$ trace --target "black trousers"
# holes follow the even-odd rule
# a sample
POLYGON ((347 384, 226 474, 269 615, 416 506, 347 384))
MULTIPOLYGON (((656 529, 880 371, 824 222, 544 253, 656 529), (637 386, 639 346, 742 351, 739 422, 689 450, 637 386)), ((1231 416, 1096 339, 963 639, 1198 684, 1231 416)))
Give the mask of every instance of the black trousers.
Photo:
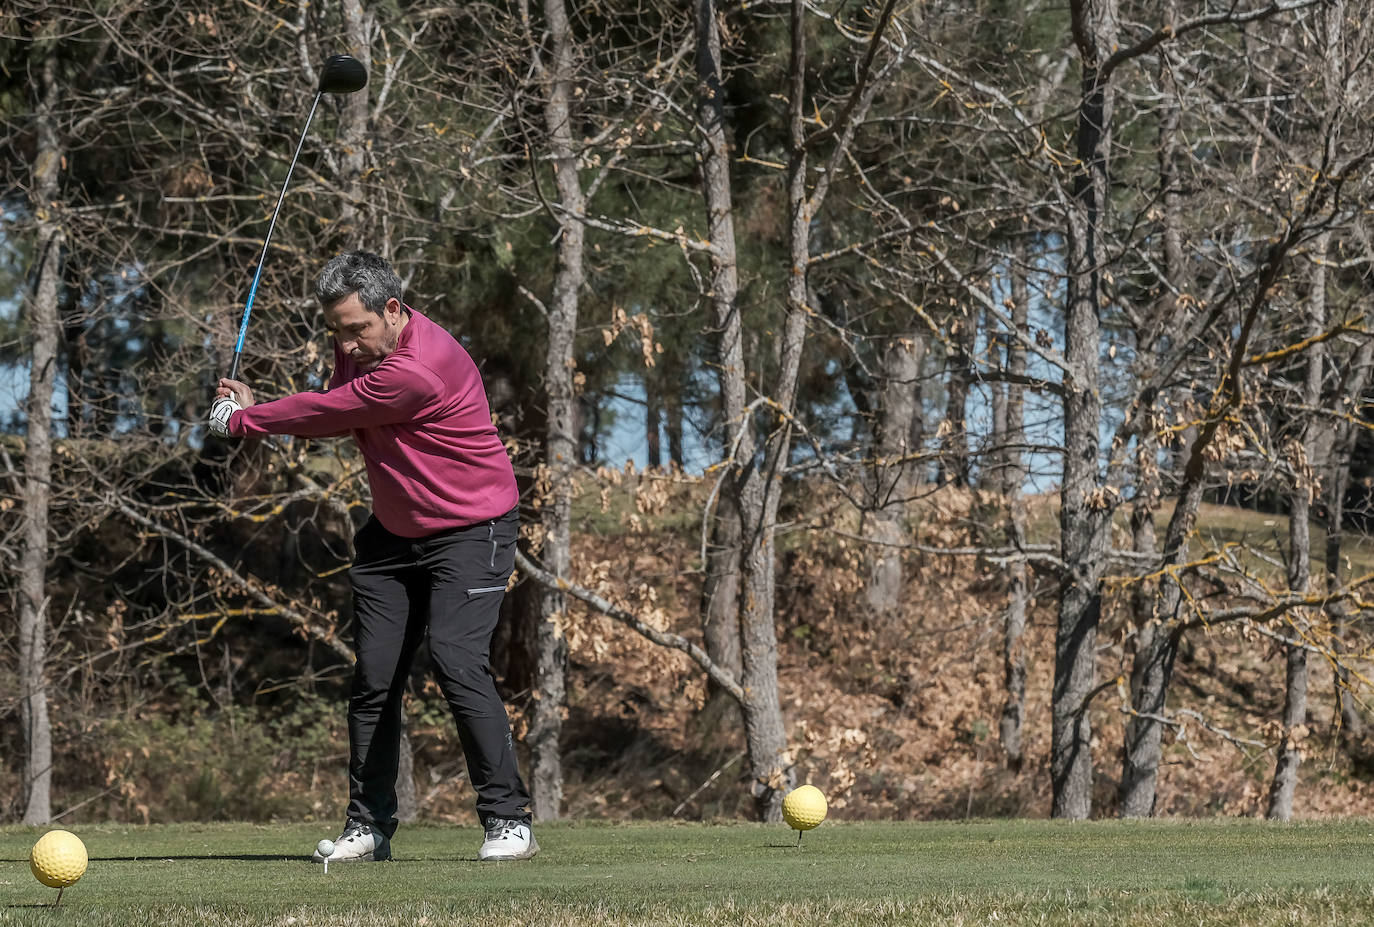
POLYGON ((355 537, 355 561, 349 573, 354 597, 357 662, 349 706, 350 762, 350 801, 347 817, 370 823, 389 837, 395 832, 402 699, 415 653, 427 633, 437 681, 454 717, 483 824, 494 816, 529 822, 529 795, 518 771, 509 721, 489 667, 489 653, 507 581, 513 569, 519 517, 514 509, 501 518, 416 539, 392 535, 372 516, 355 537))

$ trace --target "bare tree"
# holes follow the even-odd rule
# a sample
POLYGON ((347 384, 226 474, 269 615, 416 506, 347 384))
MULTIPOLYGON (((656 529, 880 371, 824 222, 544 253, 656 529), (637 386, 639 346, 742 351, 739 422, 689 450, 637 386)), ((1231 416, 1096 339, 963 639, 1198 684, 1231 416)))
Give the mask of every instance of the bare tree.
MULTIPOLYGON (((573 91, 576 40, 572 32, 564 0, 544 0, 544 14, 551 44, 551 62, 539 65, 546 88, 545 126, 550 142, 555 181, 562 209, 559 220, 555 281, 548 309, 548 336, 544 384, 548 403, 545 448, 552 498, 540 508, 544 530, 544 561, 562 576, 571 560, 571 476, 576 457, 573 338, 576 332, 579 294, 583 281, 584 228, 579 218, 585 211, 585 200, 578 174, 573 122, 573 91)), ((536 633, 538 691, 529 736, 534 762, 532 789, 536 816, 546 820, 558 817, 562 796, 562 771, 559 738, 566 695, 567 644, 557 625, 567 606, 562 593, 546 588, 542 603, 542 620, 536 633)))
POLYGON ((1099 436, 1102 408, 1098 373, 1101 348, 1102 270, 1104 262, 1102 231, 1106 223, 1108 170, 1114 90, 1108 65, 1119 31, 1116 0, 1075 0, 1069 4, 1073 36, 1080 60, 1081 88, 1075 137, 1077 165, 1067 210, 1065 273, 1066 277, 1063 476, 1061 486, 1060 531, 1063 562, 1070 571, 1062 590, 1056 630, 1051 769, 1054 817, 1086 818, 1091 814, 1093 769, 1089 702, 1096 684, 1096 645, 1102 606, 1100 582, 1105 571, 1114 501, 1100 467, 1099 436))
MULTIPOLYGON (((1334 406, 1340 411, 1331 432, 1331 447, 1325 455, 1327 468, 1321 479, 1325 528, 1324 560, 1327 594, 1334 596, 1345 586, 1346 574, 1343 552, 1346 529, 1346 497, 1350 487, 1351 462, 1358 432, 1352 414, 1361 406, 1374 366, 1374 339, 1365 338, 1354 351, 1352 359, 1337 381, 1334 406)), ((1341 655, 1333 675, 1337 715, 1340 719, 1340 741, 1357 767, 1367 767, 1371 762, 1370 748, 1367 741, 1368 727, 1356 694, 1358 684, 1345 657, 1358 616, 1347 604, 1333 598, 1327 610, 1331 624, 1333 650, 1341 655)), ((1366 327, 1374 320, 1374 310, 1367 308, 1364 317, 1366 327)))
MULTIPOLYGON (((1027 544, 1027 515, 1022 487, 1026 477, 1022 447, 1025 440, 1025 388, 1023 384, 1027 368, 1026 348, 1014 334, 1027 328, 1029 306, 1026 249, 1022 241, 1015 249, 1016 263, 1009 271, 1011 277, 1012 329, 1003 339, 1008 379, 997 391, 1001 400, 995 412, 996 426, 1002 434, 994 439, 994 447, 1000 446, 1000 489, 1004 504, 1007 547, 1023 551, 1027 544)), ((1024 760, 1023 739, 1027 672, 1025 634, 1031 597, 1029 565, 1025 557, 1014 557, 1006 566, 1008 596, 1003 635, 1003 653, 1005 698, 999 720, 999 740, 1009 768, 1020 771, 1024 760)))
POLYGON ((51 819, 53 746, 46 681, 48 598, 46 577, 49 558, 49 510, 53 500, 52 411, 60 329, 58 307, 64 239, 57 193, 63 155, 55 116, 61 94, 55 52, 50 52, 43 61, 36 86, 38 147, 32 173, 30 207, 37 220, 33 292, 26 305, 33 343, 29 352, 29 386, 22 511, 23 525, 18 590, 21 721, 24 736, 22 820, 29 825, 45 824, 51 819))
MULTIPOLYGON (((1221 25, 1245 25, 1311 6, 1300 3, 1203 14, 1185 21, 1163 23, 1132 43, 1123 41, 1114 4, 1073 4, 1074 35, 1083 69, 1077 136, 1079 173, 1074 182, 1066 256, 1067 303, 1066 334, 1069 368, 1065 375, 1065 474, 1061 492, 1061 539, 1065 566, 1075 573, 1061 601, 1058 631, 1052 767, 1055 816, 1083 817, 1091 813, 1091 731, 1086 702, 1097 690, 1092 645, 1101 616, 1100 574, 1091 565, 1107 555, 1109 515, 1120 493, 1100 475, 1098 449, 1101 405, 1080 390, 1090 380, 1097 391, 1093 366, 1101 348, 1102 321, 1097 308, 1110 292, 1101 273, 1107 253, 1096 251, 1115 235, 1102 210, 1108 173, 1105 145, 1110 137, 1113 75, 1123 66, 1164 45, 1221 25)), ((1256 261, 1253 273, 1217 277, 1232 282, 1225 295, 1187 324, 1188 332, 1209 332, 1232 301, 1244 300, 1230 337, 1221 333, 1226 361, 1216 373, 1214 399, 1190 446, 1181 474, 1180 499, 1171 517, 1161 556, 1167 572, 1179 566, 1204 488, 1205 465, 1225 415, 1243 403, 1241 376, 1259 308, 1267 303, 1284 270, 1286 257, 1314 226, 1330 219, 1324 211, 1344 181, 1316 183, 1303 207, 1281 221, 1282 229, 1256 261)), ((1130 800, 1131 814, 1153 806, 1153 776, 1157 766, 1157 726, 1177 644, 1177 628, 1151 631, 1135 641, 1134 702, 1127 785, 1140 791, 1130 800)), ((1126 447, 1131 429, 1135 431, 1189 355, 1175 335, 1173 354, 1133 386, 1133 403, 1113 447, 1126 447)), ((1179 602, 1167 588, 1161 592, 1160 614, 1168 616, 1179 602)), ((1164 279, 1162 287, 1177 286, 1178 280, 1164 279)))
MULTIPOLYGON (((1310 523, 1312 502, 1319 490, 1316 479, 1319 432, 1326 424, 1303 416, 1297 435, 1289 441, 1287 446, 1291 485, 1289 493, 1288 586, 1290 592, 1304 597, 1307 593, 1311 579, 1311 542, 1310 523)), ((1290 645, 1285 648, 1285 705, 1283 713, 1283 734, 1269 797, 1268 818, 1278 820, 1291 820, 1306 723, 1308 678, 1306 647, 1290 645)), ((1314 265, 1307 304, 1308 336, 1319 336, 1325 328, 1327 319, 1325 266, 1330 246, 1330 233, 1324 230, 1314 241, 1312 252, 1314 265)), ((1300 408, 1315 409, 1319 406, 1325 371, 1325 346, 1319 340, 1306 351, 1306 369, 1299 398, 1300 408)), ((1298 611, 1294 619, 1301 621, 1304 615, 1298 611)))
MULTIPOLYGON (((1179 126, 1182 108, 1171 45, 1165 42, 1158 51, 1160 99, 1157 162, 1161 233, 1159 294, 1135 326, 1136 367, 1145 378, 1164 352, 1163 342, 1181 311, 1179 295, 1189 291, 1182 243, 1183 197, 1181 190, 1179 126)), ((1152 560, 1158 551, 1155 517, 1163 489, 1160 471, 1160 443, 1155 408, 1136 409, 1128 430, 1136 440, 1134 493, 1130 514, 1132 552, 1152 560)), ((1122 767, 1118 790, 1119 814, 1124 817, 1150 816, 1154 810, 1160 728, 1132 715, 1125 724, 1122 767)), ((1152 654, 1161 625, 1157 611, 1158 583, 1146 579, 1134 587, 1131 604, 1135 652, 1152 654)), ((1132 663, 1130 690, 1137 705, 1146 690, 1161 691, 1153 677, 1164 669, 1157 663, 1137 659, 1132 663)), ((1165 20, 1174 21, 1177 14, 1173 0, 1167 0, 1162 9, 1165 20)), ((1148 703, 1147 714, 1162 711, 1162 704, 1148 703)))
POLYGON ((904 580, 903 549, 908 533, 905 523, 906 504, 921 487, 921 372, 925 357, 926 339, 914 332, 892 338, 880 349, 878 407, 874 411, 874 445, 865 477, 865 535, 876 542, 871 554, 871 567, 864 592, 867 604, 879 622, 891 618, 902 602, 904 580))
MULTIPOLYGON (((1208 376, 1215 378, 1205 389, 1209 397, 1184 445, 1178 476, 1177 501, 1166 529, 1158 566, 1150 574, 1161 579, 1155 618, 1135 644, 1127 759, 1123 788, 1123 813, 1151 814, 1160 759, 1160 727, 1170 721, 1164 709, 1182 635, 1199 624, 1183 587, 1186 581, 1189 542, 1208 483, 1209 462, 1227 457, 1219 447, 1236 418, 1255 406, 1247 399, 1247 373, 1260 362, 1250 356, 1262 326, 1259 319, 1284 292, 1291 256, 1322 229, 1348 222, 1347 184, 1357 182, 1368 151, 1340 153, 1329 128, 1320 132, 1323 171, 1294 195, 1281 194, 1272 205, 1247 198, 1239 183, 1228 179, 1228 193, 1252 204, 1261 221, 1274 223, 1273 231, 1256 242, 1254 255, 1236 268, 1230 255, 1217 255, 1224 269, 1214 280, 1222 292, 1199 300, 1209 309, 1190 313, 1185 324, 1175 326, 1195 338, 1207 332, 1218 341, 1212 355, 1222 360, 1208 376)), ((1161 386, 1187 362, 1186 354, 1176 353, 1137 385, 1137 411, 1158 400, 1161 386)), ((1309 342, 1282 325, 1278 330, 1279 348, 1254 355, 1270 362, 1309 349, 1309 342)), ((1273 136, 1263 132, 1257 140, 1272 146, 1275 174, 1283 175, 1298 156, 1273 136)), ((1237 22, 1261 20, 1284 11, 1267 8, 1235 17, 1237 22)), ((1181 35, 1194 31, 1202 19, 1181 24, 1172 34, 1181 35)), ((1293 683, 1300 684, 1303 673, 1295 664, 1293 683)), ((1291 602, 1302 603, 1304 594, 1290 594, 1291 602)), ((1289 580, 1306 582, 1306 577, 1294 573, 1289 580)), ((1287 614, 1289 606, 1277 609, 1279 615, 1287 614)))
MULTIPOLYGON (((564 0, 545 0, 542 10, 548 43, 547 60, 541 43, 529 31, 529 10, 521 4, 521 21, 526 24, 533 74, 542 86, 544 131, 558 199, 548 210, 557 227, 552 293, 547 302, 526 291, 546 320, 547 341, 542 371, 546 412, 538 505, 542 562, 557 576, 567 576, 571 562, 571 506, 577 458, 578 427, 574 380, 577 359, 574 350, 580 294, 585 278, 583 262, 586 198, 578 170, 580 154, 574 96, 578 67, 578 45, 564 0)), ((534 816, 539 820, 555 820, 561 815, 563 777, 560 738, 566 704, 567 642, 563 632, 568 604, 562 589, 555 585, 543 587, 536 614, 530 615, 535 681, 528 739, 532 757, 531 786, 534 816)))
MULTIPOLYGON (((807 135, 805 10, 801 0, 793 0, 790 12, 790 50, 788 62, 788 149, 787 182, 789 268, 785 286, 786 310, 779 350, 778 368, 765 414, 775 425, 765 436, 755 436, 759 418, 749 413, 740 424, 733 485, 741 522, 741 623, 745 732, 757 811, 762 820, 780 819, 782 796, 794 780, 778 691, 776 630, 774 622, 775 560, 774 538, 783 472, 788 460, 800 362, 806 333, 811 224, 823 205, 832 175, 871 105, 881 80, 870 83, 871 69, 895 4, 890 0, 876 18, 869 47, 855 87, 842 110, 828 127, 807 135), (835 136, 827 169, 811 188, 809 161, 812 151, 835 136)), ((900 60, 900 54, 887 63, 890 69, 900 60)))
MULTIPOLYGON (((739 276, 734 224, 734 200, 730 169, 732 157, 726 122, 719 11, 714 0, 695 0, 695 61, 697 80, 697 127, 704 204, 707 212, 710 268, 709 295, 718 356, 717 375, 724 428, 719 437, 723 456, 729 456, 734 435, 746 427, 746 375, 739 304, 739 276)), ((741 523, 736 492, 727 491, 719 495, 714 514, 708 513, 710 535, 702 591, 703 632, 707 651, 712 660, 737 678, 742 670, 739 605, 741 523)), ((709 725, 714 717, 737 712, 736 704, 720 686, 713 684, 703 714, 709 725)))
MULTIPOLYGON (((1310 411, 1320 408, 1326 375, 1327 349, 1323 336, 1328 323, 1328 269, 1332 246, 1332 231, 1324 228, 1313 240, 1310 252, 1311 269, 1307 307, 1307 336, 1312 342, 1306 353, 1306 370, 1299 397, 1299 431, 1287 447, 1290 473, 1288 586, 1291 593, 1305 595, 1312 579, 1310 520, 1312 503, 1321 495, 1320 476, 1342 480, 1332 470, 1334 462, 1325 456, 1336 452, 1332 418, 1311 416, 1310 411)), ((1291 820, 1307 725, 1308 652, 1304 646, 1288 645, 1285 649, 1285 699, 1282 734, 1274 776, 1271 784, 1267 817, 1279 820, 1291 820)), ((1343 0, 1333 0, 1319 11, 1316 18, 1322 51, 1320 71, 1324 105, 1319 127, 1327 161, 1333 160, 1348 101, 1345 46, 1346 6, 1343 0)), ((1339 406, 1342 397, 1333 397, 1339 406)), ((1307 617, 1299 612, 1298 621, 1307 617)), ((1329 589, 1334 578, 1328 578, 1329 589)))

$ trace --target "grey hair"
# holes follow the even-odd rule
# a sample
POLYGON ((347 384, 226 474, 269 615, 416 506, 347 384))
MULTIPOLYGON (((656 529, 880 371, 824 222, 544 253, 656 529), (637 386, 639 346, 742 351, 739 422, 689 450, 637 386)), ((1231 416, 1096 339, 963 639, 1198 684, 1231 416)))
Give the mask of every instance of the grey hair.
POLYGON ((322 309, 329 309, 353 293, 357 293, 364 307, 381 317, 389 299, 394 298, 403 303, 403 285, 391 265, 378 255, 364 251, 341 253, 329 261, 322 270, 315 284, 315 295, 322 309))

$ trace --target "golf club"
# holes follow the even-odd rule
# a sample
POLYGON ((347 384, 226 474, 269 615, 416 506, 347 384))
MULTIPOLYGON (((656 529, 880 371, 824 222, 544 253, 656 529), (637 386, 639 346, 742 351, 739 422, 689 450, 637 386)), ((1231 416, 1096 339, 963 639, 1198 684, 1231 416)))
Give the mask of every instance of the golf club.
POLYGON ((289 167, 265 237, 261 254, 247 299, 238 334, 236 345, 228 378, 236 379, 250 316, 261 276, 271 237, 296 163, 300 154, 312 120, 321 98, 325 94, 346 94, 358 91, 366 85, 368 76, 365 66, 353 56, 339 54, 332 56, 326 60, 321 70, 318 88, 294 155, 289 167))

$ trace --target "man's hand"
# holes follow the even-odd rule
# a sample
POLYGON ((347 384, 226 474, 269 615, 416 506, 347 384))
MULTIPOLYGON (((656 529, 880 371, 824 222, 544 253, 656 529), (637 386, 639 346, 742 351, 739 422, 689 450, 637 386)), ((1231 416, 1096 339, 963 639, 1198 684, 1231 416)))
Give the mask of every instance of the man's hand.
POLYGON ((239 381, 226 378, 220 378, 209 416, 209 427, 213 433, 222 436, 228 436, 229 419, 233 412, 252 406, 255 402, 251 389, 245 384, 239 381))
POLYGON ((219 396, 213 402, 209 416, 209 427, 212 433, 224 437, 229 436, 229 420, 233 413, 243 408, 233 396, 219 396))
POLYGON ((248 408, 256 403, 251 389, 245 384, 239 381, 226 378, 221 378, 218 382, 218 387, 216 391, 216 397, 229 397, 234 399, 238 404, 240 408, 248 408))

